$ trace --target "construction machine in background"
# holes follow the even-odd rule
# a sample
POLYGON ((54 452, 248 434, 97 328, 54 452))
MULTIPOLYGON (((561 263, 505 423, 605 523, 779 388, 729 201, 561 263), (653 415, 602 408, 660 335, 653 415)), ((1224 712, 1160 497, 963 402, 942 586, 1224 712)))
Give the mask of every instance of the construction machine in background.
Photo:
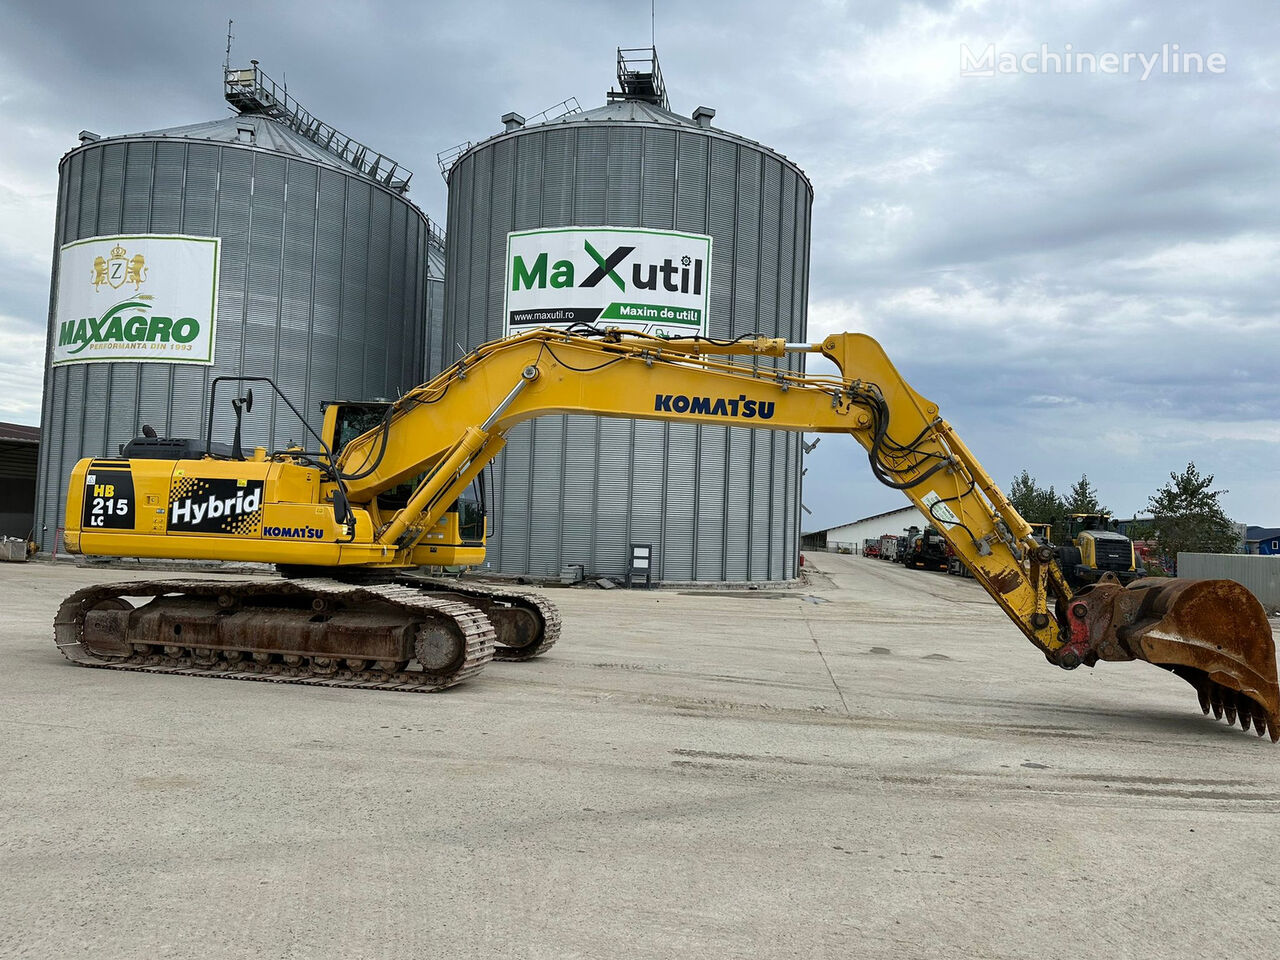
POLYGON ((885 534, 880 537, 879 544, 879 558, 883 560, 887 560, 891 561, 896 559, 898 551, 898 536, 891 534, 885 534))
POLYGON ((918 535, 913 538, 908 557, 905 562, 907 566, 915 569, 946 570, 948 565, 946 551, 947 541, 933 524, 929 524, 918 535))
POLYGON ((1230 581, 1138 580, 1125 587, 1112 575, 1078 589, 1069 584, 1053 547, 1042 545, 933 403, 909 387, 876 342, 863 334, 834 334, 813 345, 760 337, 666 339, 626 331, 578 326, 566 331, 537 330, 479 346, 436 378, 381 409, 370 428, 346 439, 369 420, 368 406, 331 404, 307 448, 241 450, 239 420, 251 400, 247 393, 232 400, 238 426, 229 450, 211 440, 217 392, 232 377, 214 380, 204 441, 139 438, 119 456, 83 460, 73 469, 64 541, 72 553, 145 558, 251 561, 278 565, 286 580, 235 582, 162 580, 88 587, 66 599, 55 618, 55 642, 78 665, 159 673, 423 691, 445 688, 475 676, 494 655, 525 660, 548 650, 560 630, 555 608, 535 594, 413 575, 419 566, 476 565, 484 557, 484 490, 475 485, 514 425, 537 416, 566 413, 849 435, 866 450, 873 475, 912 501, 1005 613, 1052 664, 1067 669, 1109 661, 1143 660, 1171 671, 1194 686, 1205 711, 1280 738, 1280 698, 1271 630, 1261 606, 1246 589, 1230 581), (820 355, 836 365, 835 376, 796 374, 768 362, 795 353, 820 355))
POLYGON ((1160 577, 1176 575, 1175 565, 1164 554, 1158 542, 1151 540, 1133 540, 1135 555, 1135 563, 1145 569, 1149 576, 1156 576, 1160 577))
POLYGON ((1066 519, 1066 542, 1058 550, 1059 563, 1071 584, 1076 587, 1099 582, 1110 574, 1124 585, 1147 577, 1131 539, 1115 531, 1116 524, 1109 514, 1069 514, 1066 519))
POLYGON ((897 554, 894 558, 896 562, 906 564, 911 553, 912 548, 915 541, 920 536, 920 528, 914 524, 904 529, 904 536, 899 537, 897 554))

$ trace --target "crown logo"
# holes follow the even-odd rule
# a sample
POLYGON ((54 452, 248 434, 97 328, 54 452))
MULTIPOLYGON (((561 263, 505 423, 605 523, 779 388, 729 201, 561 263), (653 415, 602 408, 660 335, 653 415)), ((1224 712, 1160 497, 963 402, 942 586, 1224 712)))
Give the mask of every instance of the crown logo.
POLYGON ((111 249, 109 257, 98 256, 94 258, 92 269, 92 282, 96 293, 104 285, 115 291, 127 283, 133 283, 136 291, 146 279, 149 271, 142 254, 136 254, 130 257, 125 247, 118 243, 111 249))

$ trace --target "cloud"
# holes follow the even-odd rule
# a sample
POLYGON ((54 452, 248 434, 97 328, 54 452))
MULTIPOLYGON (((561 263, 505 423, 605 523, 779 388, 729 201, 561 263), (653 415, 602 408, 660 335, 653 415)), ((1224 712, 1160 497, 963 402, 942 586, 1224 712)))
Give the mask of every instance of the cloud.
POLYGON ((44 330, 32 331, 26 322, 8 315, 0 314, 0 368, 0 419, 23 423, 37 423, 40 416, 45 338, 44 330))

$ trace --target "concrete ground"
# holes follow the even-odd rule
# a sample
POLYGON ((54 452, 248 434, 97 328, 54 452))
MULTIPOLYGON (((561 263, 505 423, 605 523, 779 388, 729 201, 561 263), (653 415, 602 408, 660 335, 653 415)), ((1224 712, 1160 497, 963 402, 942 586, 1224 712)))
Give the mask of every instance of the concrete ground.
POLYGON ((1146 663, 1064 673, 1047 665, 973 582, 855 557, 811 556, 814 582, 804 591, 698 593, 554 590, 566 618, 563 641, 541 661, 492 665, 480 680, 432 697, 78 669, 61 658, 50 638, 57 603, 75 587, 130 574, 35 564, 0 567, 0 957, 486 957, 896 957, 1267 957, 1280 946, 1280 754, 1273 745, 1201 717, 1192 688, 1146 663))

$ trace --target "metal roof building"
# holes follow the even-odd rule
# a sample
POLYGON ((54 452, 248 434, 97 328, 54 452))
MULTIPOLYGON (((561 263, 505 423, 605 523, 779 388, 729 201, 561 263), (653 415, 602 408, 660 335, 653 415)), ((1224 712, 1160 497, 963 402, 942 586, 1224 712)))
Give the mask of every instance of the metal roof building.
POLYGON ((40 436, 39 427, 0 422, 0 536, 27 539, 32 532, 40 436))
POLYGON ((900 535, 909 526, 921 526, 929 522, 914 505, 909 505, 826 529, 804 533, 801 538, 804 549, 834 551, 845 547, 858 552, 866 539, 877 539, 886 534, 900 535))

